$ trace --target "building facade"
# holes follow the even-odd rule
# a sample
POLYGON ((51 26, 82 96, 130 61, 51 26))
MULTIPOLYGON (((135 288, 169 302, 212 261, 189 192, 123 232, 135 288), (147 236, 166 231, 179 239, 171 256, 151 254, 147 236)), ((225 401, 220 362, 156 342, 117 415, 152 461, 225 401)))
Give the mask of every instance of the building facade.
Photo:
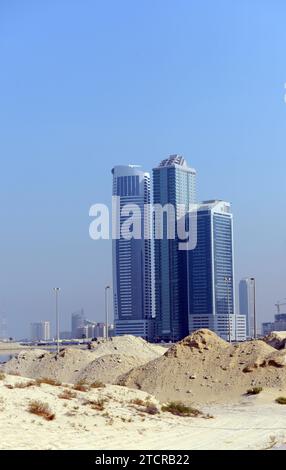
POLYGON ((84 327, 85 325, 85 317, 84 310, 82 309, 72 313, 71 318, 71 337, 74 338, 79 338, 79 329, 84 327))
POLYGON ((190 206, 196 202, 196 171, 189 167, 185 159, 178 155, 172 155, 160 163, 158 167, 153 169, 153 205, 159 204, 162 206, 171 205, 175 211, 171 216, 173 220, 165 214, 162 222, 163 234, 162 239, 154 238, 154 254, 155 268, 154 272, 155 284, 155 311, 156 315, 155 330, 155 336, 157 340, 176 341, 188 335, 188 310, 187 287, 187 267, 184 252, 178 249, 178 221, 183 214, 179 211, 188 212, 190 206), (175 229, 175 237, 170 240, 167 235, 168 229, 173 222, 175 229))
POLYGON ((46 341, 51 339, 50 328, 50 322, 48 321, 40 321, 42 322, 37 322, 31 323, 31 341, 46 341))
POLYGON ((197 216, 197 245, 195 249, 186 252, 188 269, 189 328, 190 333, 200 328, 208 328, 214 331, 225 340, 237 340, 242 341, 246 339, 245 315, 235 315, 234 267, 233 242, 233 218, 229 203, 222 201, 214 200, 204 202, 196 206, 197 216))
POLYGON ((267 336, 269 334, 274 331, 286 331, 286 313, 280 313, 275 315, 275 317, 274 322, 268 322, 262 323, 262 334, 263 336, 267 336))
POLYGON ((239 304, 240 314, 246 316, 246 327, 247 337, 254 337, 254 307, 255 309, 254 302, 255 282, 254 278, 247 277, 241 280, 239 284, 239 304))
POLYGON ((145 205, 150 204, 150 175, 137 166, 133 165, 114 167, 112 171, 113 177, 113 195, 116 205, 113 209, 113 214, 116 225, 117 238, 113 240, 113 290, 115 335, 131 334, 149 339, 149 327, 152 321, 152 309, 151 236, 151 226, 150 221, 146 220, 145 205), (135 226, 140 227, 138 237, 128 238, 128 232, 126 232, 126 224, 132 214, 135 226), (136 205, 140 212, 132 209, 136 205), (130 212, 125 209, 130 206, 130 212))

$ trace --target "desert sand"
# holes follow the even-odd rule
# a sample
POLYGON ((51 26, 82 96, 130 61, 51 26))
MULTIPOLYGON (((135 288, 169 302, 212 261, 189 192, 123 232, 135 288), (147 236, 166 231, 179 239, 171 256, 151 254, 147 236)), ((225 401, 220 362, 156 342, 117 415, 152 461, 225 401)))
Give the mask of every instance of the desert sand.
POLYGON ((281 396, 286 397, 286 352, 283 335, 237 344, 229 344, 208 330, 199 330, 168 349, 130 336, 115 338, 111 341, 94 343, 91 350, 63 349, 59 355, 45 351, 24 351, 3 366, 4 375, 0 381, 0 420, 2 449, 151 449, 155 450, 174 449, 268 449, 286 445, 286 405, 278 404, 275 400, 281 396), (196 417, 176 416, 163 410, 162 406, 172 400, 176 400, 200 410, 202 414, 196 417), (35 400, 48 404, 55 418, 49 421, 40 416, 29 413, 28 406, 35 400), (45 377, 59 380, 61 385, 37 384, 34 379, 45 377), (254 387, 261 387, 259 395, 247 395, 246 391, 254 387), (89 384, 82 390, 74 390, 74 384, 79 381, 89 384), (99 388, 89 387, 95 381, 100 381, 99 388))
POLYGON ((152 416, 144 412, 144 407, 132 404, 130 400, 139 399, 151 402, 161 409, 158 401, 144 392, 123 387, 111 385, 101 389, 92 389, 87 392, 76 392, 76 397, 69 400, 58 398, 68 386, 54 386, 45 384, 18 389, 18 383, 26 383, 29 379, 7 375, 0 383, 0 405, 1 449, 95 449, 99 450, 114 449, 179 449, 265 449, 283 445, 286 441, 286 406, 276 404, 274 401, 275 393, 266 390, 261 396, 244 398, 238 405, 215 405, 203 408, 204 413, 211 413, 214 418, 207 419, 203 417, 189 418, 174 416, 166 411, 152 416), (28 411, 29 404, 35 400, 48 404, 55 415, 54 419, 49 421, 28 411), (92 408, 87 402, 95 402, 104 399, 104 409, 100 411, 92 408))

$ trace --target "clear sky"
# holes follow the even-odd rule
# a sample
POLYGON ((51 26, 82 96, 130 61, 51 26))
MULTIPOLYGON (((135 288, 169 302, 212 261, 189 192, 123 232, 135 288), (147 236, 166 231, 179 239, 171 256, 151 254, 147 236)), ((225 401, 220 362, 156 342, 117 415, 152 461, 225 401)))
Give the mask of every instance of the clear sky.
POLYGON ((147 171, 171 153, 181 153, 198 171, 198 199, 221 198, 232 202, 235 221, 236 280, 248 275, 257 276, 258 312, 261 320, 271 319, 275 312, 274 302, 286 297, 286 219, 285 215, 286 185, 286 106, 284 99, 286 76, 286 0, 101 0, 0 0, 0 152, 1 160, 0 183, 1 232, 0 255, 0 314, 7 316, 10 335, 29 335, 29 322, 54 317, 53 286, 61 286, 62 329, 69 329, 70 312, 84 307, 88 318, 103 319, 104 285, 111 280, 111 245, 109 241, 92 241, 89 237, 89 207, 96 202, 109 203, 111 196, 111 167, 116 164, 140 163, 147 171))

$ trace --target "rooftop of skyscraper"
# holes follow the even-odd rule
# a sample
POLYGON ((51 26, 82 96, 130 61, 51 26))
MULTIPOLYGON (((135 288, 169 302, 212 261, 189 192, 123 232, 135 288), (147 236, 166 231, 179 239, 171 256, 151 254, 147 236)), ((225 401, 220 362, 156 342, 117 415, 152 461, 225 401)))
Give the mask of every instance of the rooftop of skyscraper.
POLYGON ((187 170, 192 170, 190 171, 194 172, 196 171, 194 169, 189 167, 187 162, 185 158, 182 156, 177 154, 173 154, 168 157, 160 162, 157 168, 172 167, 176 166, 181 167, 182 167, 187 170))

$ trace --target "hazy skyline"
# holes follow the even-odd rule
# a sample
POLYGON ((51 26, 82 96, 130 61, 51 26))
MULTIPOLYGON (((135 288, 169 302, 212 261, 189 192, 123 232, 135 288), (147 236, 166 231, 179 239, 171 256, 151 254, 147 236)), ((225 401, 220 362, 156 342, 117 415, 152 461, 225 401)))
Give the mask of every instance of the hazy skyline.
POLYGON ((286 3, 282 0, 241 0, 235 3, 224 0, 196 0, 92 1, 52 0, 48 2, 1 0, 0 5, 0 48, 1 68, 0 139, 1 173, 0 315, 6 316, 10 335, 28 336, 30 322, 45 319, 54 321, 53 286, 61 286, 60 307, 63 331, 70 328, 70 313, 83 307, 88 317, 99 321, 104 318, 104 285, 111 282, 111 241, 94 241, 89 238, 89 207, 95 203, 110 203, 112 191, 112 166, 138 163, 148 172, 169 154, 180 153, 197 172, 198 200, 218 198, 231 202, 234 216, 236 285, 245 276, 256 276, 259 322, 273 319, 275 302, 286 297, 285 276, 286 242, 285 197, 286 104, 284 100, 286 76, 285 31, 286 3))

